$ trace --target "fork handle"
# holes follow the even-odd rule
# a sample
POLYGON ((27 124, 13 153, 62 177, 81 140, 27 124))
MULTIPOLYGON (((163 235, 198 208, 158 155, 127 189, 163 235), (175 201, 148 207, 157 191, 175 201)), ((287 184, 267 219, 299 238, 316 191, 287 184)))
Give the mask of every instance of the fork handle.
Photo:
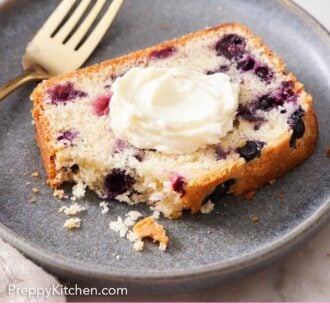
POLYGON ((21 86, 31 81, 38 81, 46 79, 48 79, 51 77, 48 73, 42 72, 28 71, 24 71, 22 74, 11 80, 7 83, 1 86, 0 87, 0 101, 7 97, 10 94, 21 86))

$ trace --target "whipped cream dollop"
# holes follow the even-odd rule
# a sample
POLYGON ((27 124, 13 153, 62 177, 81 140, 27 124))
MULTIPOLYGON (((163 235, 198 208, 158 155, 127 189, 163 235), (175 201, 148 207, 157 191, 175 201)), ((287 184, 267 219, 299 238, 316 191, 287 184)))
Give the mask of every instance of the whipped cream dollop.
POLYGON ((112 86, 112 97, 110 103, 110 124, 115 136, 141 149, 155 149, 162 152, 179 154, 190 153, 205 146, 219 143, 220 139, 233 129, 233 122, 238 105, 239 91, 239 84, 231 82, 230 77, 222 72, 208 75, 183 68, 165 68, 153 67, 141 68, 137 67, 132 69, 116 80, 112 86))

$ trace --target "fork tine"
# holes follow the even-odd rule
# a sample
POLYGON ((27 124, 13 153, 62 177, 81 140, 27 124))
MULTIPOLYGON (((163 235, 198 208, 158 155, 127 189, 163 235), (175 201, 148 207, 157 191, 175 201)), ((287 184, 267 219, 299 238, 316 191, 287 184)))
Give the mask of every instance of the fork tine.
POLYGON ((67 45, 73 48, 75 48, 83 38, 97 17, 104 5, 107 0, 97 0, 96 4, 94 6, 88 15, 76 31, 67 42, 67 45))
POLYGON ((77 0, 63 0, 57 7, 39 30, 35 36, 36 37, 41 35, 50 36, 56 29, 69 11, 73 6, 76 1, 77 0))
POLYGON ((109 8, 88 38, 86 40, 78 51, 81 56, 87 59, 92 52, 98 44, 108 29, 117 13, 121 6, 124 0, 113 0, 109 8))
POLYGON ((55 36, 56 40, 62 43, 67 37, 76 25, 81 17, 84 13, 89 5, 91 1, 92 0, 81 0, 78 7, 76 9, 67 21, 60 29, 55 36))

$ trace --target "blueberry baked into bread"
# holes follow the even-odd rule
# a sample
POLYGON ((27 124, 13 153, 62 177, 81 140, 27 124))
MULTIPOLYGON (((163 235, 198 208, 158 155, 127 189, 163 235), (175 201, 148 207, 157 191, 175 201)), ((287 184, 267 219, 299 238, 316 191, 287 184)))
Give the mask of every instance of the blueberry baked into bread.
POLYGON ((132 204, 144 202, 171 219, 180 217, 184 208, 198 213, 202 204, 212 192, 219 191, 242 195, 286 173, 312 154, 317 137, 317 123, 311 97, 292 73, 286 73, 282 60, 244 26, 237 24, 226 24, 198 32, 58 77, 42 82, 34 91, 32 95, 36 137, 51 187, 56 188, 66 181, 79 182, 93 190, 102 198, 115 199, 132 204), (161 105, 159 113, 155 111, 134 112, 137 106, 149 108, 153 104, 161 105), (226 107, 221 114, 215 112, 216 104, 226 107), (178 75, 184 83, 175 86, 178 75), (189 108, 180 116, 180 106, 189 108), (171 108, 175 115, 164 110, 171 108))

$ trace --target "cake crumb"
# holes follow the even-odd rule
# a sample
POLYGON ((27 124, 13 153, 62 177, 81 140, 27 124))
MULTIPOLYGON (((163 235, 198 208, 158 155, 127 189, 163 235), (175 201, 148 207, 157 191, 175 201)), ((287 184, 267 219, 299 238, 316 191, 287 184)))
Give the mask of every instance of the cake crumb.
POLYGON ((119 234, 119 236, 125 238, 132 243, 133 243, 133 248, 138 251, 142 251, 144 245, 139 235, 130 229, 135 223, 142 215, 140 212, 134 210, 127 213, 124 219, 123 218, 119 216, 117 217, 117 221, 110 221, 109 226, 109 228, 119 234))
POLYGON ((75 229, 80 228, 81 223, 81 219, 79 218, 70 218, 66 220, 63 226, 63 227, 68 229, 71 230, 75 229))
POLYGON ((136 240, 138 241, 134 242, 133 247, 136 251, 143 251, 144 247, 144 242, 140 239, 141 240, 136 240))
POLYGON ((133 211, 128 212, 125 217, 124 222, 128 227, 133 226, 135 223, 142 215, 140 212, 136 211, 133 210, 133 211))
POLYGON ((128 226, 124 223, 123 219, 119 216, 118 215, 117 221, 111 221, 109 224, 109 228, 114 231, 120 235, 120 237, 125 237, 128 231, 128 226))
POLYGON ((86 187, 87 185, 81 181, 78 181, 72 188, 72 192, 73 196, 77 198, 81 198, 85 196, 86 191, 86 187))
POLYGON ((101 209, 101 214, 105 214, 108 213, 109 210, 108 203, 104 201, 102 202, 100 202, 99 205, 101 209))
POLYGON ((132 210, 133 211, 129 211, 126 215, 126 218, 130 218, 131 220, 135 221, 143 215, 138 211, 132 210))
POLYGON ((129 241, 133 243, 139 240, 140 240, 140 236, 138 234, 131 230, 129 230, 126 236, 126 237, 129 241))
POLYGON ((39 173, 40 172, 36 171, 32 173, 31 176, 34 177, 39 177, 39 173))
POLYGON ((209 200, 201 207, 200 212, 204 214, 208 214, 213 211, 215 204, 210 200, 209 200))
POLYGON ((159 248, 163 251, 165 251, 167 247, 169 240, 169 239, 163 226, 157 223, 153 217, 149 216, 141 220, 133 226, 133 231, 142 238, 149 237, 153 239, 154 241, 159 242, 159 248))
POLYGON ((279 200, 283 200, 285 196, 283 192, 279 192, 278 194, 278 198, 279 200))
POLYGON ((252 216, 251 219, 253 223, 258 223, 259 222, 259 218, 256 216, 252 216))
POLYGON ((329 146, 326 153, 327 157, 330 157, 330 148, 329 146))
POLYGON ((33 187, 32 190, 33 193, 38 193, 39 191, 39 189, 35 187, 33 187))
POLYGON ((244 194, 244 198, 248 201, 251 201, 255 195, 256 192, 254 191, 249 191, 251 192, 246 192, 248 193, 244 194))
POLYGON ((53 196, 58 198, 61 199, 67 198, 69 197, 65 194, 64 190, 60 189, 55 189, 53 195, 53 196))
POLYGON ((31 182, 29 181, 25 183, 26 186, 31 184, 31 182))
POLYGON ((27 202, 31 204, 32 204, 36 203, 36 199, 32 198, 27 202))
POLYGON ((76 214, 86 210, 86 208, 77 204, 78 203, 75 203, 69 206, 70 207, 64 206, 60 207, 58 211, 59 213, 62 212, 66 214, 67 215, 76 215, 76 214))
POLYGON ((276 180, 277 179, 273 179, 269 181, 268 184, 271 185, 275 184, 276 180))

